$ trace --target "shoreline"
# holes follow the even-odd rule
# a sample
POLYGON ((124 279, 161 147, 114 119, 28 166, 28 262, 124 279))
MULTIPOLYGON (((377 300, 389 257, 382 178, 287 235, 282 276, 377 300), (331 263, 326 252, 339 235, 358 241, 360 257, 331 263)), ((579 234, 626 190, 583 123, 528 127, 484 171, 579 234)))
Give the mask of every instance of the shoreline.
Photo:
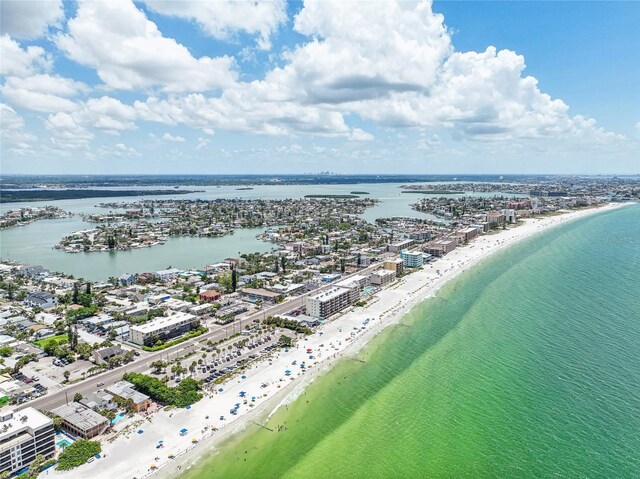
MULTIPOLYGON (((419 303, 436 295, 442 286, 495 253, 536 234, 576 219, 615 209, 630 203, 617 203, 553 216, 525 220, 524 224, 495 234, 483 236, 409 275, 377 294, 366 307, 349 309, 321 327, 312 335, 303 340, 294 348, 276 353, 267 365, 265 360, 253 365, 245 373, 246 379, 233 378, 223 386, 224 392, 207 395, 188 410, 161 411, 149 417, 136 416, 123 422, 125 427, 134 426, 142 420, 145 433, 138 435, 132 430, 126 437, 104 445, 105 458, 72 470, 73 478, 138 478, 150 476, 161 478, 177 477, 215 452, 220 444, 244 429, 251 420, 260 419, 260 424, 281 407, 294 401, 310 383, 333 367, 338 360, 352 356, 386 328, 399 322, 406 313, 419 303), (258 395, 255 407, 241 407, 238 416, 232 421, 218 421, 219 415, 225 414, 236 401, 242 402, 238 394, 240 390, 247 391, 247 396, 258 395), (311 366, 311 371, 299 372, 299 365, 293 366, 291 362, 303 359, 311 366), (190 429, 186 437, 177 438, 180 426, 190 429), (306 348, 311 348, 318 359, 307 360, 306 348), (285 369, 295 370, 294 380, 284 375, 285 369), (160 438, 168 446, 159 450, 154 448, 160 438), (137 459, 131 458, 130 447, 138 449, 137 459), (214 425, 220 429, 214 432, 205 426, 214 425), (149 468, 152 463, 159 467, 155 472, 149 468), (363 320, 374 317, 364 328, 363 320), (177 457, 172 460, 167 457, 169 451, 177 457), (190 437, 197 441, 193 446, 190 437)), ((69 477, 66 472, 50 471, 51 475, 69 477)))

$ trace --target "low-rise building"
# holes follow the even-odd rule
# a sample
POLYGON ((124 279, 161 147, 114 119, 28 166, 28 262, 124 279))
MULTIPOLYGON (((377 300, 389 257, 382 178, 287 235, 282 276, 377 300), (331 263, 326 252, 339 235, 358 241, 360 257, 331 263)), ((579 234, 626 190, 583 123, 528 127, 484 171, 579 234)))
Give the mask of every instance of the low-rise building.
POLYGON ((108 419, 89 408, 79 403, 75 402, 73 403, 64 405, 54 409, 51 412, 62 419, 62 428, 71 435, 86 439, 90 439, 101 434, 108 428, 109 424, 108 419))
POLYGON ((55 434, 52 420, 32 407, 28 407, 18 412, 6 411, 0 414, 0 474, 6 472, 12 474, 29 465, 37 455, 41 455, 48 459, 53 458, 55 451, 55 434))
POLYGON ((160 340, 166 340, 174 338, 198 327, 199 323, 198 317, 190 313, 179 312, 166 317, 159 317, 153 320, 143 324, 131 326, 130 331, 130 341, 139 345, 151 345, 160 340))
POLYGON ((172 281, 176 279, 180 273, 180 270, 175 268, 169 268, 169 269, 158 271, 154 273, 154 276, 161 281, 166 282, 172 281))
POLYGON ((447 254, 455 249, 457 245, 457 241, 450 239, 440 239, 427 243, 423 248, 424 252, 436 257, 441 257, 447 254))
POLYGON ((275 303, 282 295, 280 293, 269 291, 265 289, 259 288, 245 288, 241 291, 241 295, 249 301, 253 302, 258 301, 275 303))
POLYGON ((115 397, 125 401, 131 401, 133 408, 137 413, 146 410, 151 403, 150 397, 134 389, 133 384, 123 380, 116 383, 106 388, 106 391, 115 397))
POLYGON ((123 356, 125 352, 119 345, 115 345, 115 346, 103 348, 104 349, 95 350, 93 353, 94 362, 98 365, 107 363, 112 358, 116 356, 123 356))
POLYGON ((353 295, 350 289, 334 286, 329 289, 308 297, 306 301, 306 309, 307 315, 321 319, 325 319, 333 315, 352 304, 352 299, 353 295))
POLYGON ((40 307, 41 309, 45 309, 57 306, 58 302, 56 296, 50 293, 42 291, 37 291, 29 294, 25 299, 26 304, 32 307, 40 307))
POLYGON ((396 275, 394 271, 388 270, 379 270, 370 274, 370 281, 372 285, 383 287, 388 285, 395 279, 396 275))
POLYGON ((422 252, 418 251, 410 251, 404 250, 400 252, 400 257, 403 261, 404 267, 414 268, 418 268, 423 266, 423 257, 422 252))
POLYGON ((210 302, 214 302, 219 300, 221 296, 221 293, 217 291, 213 290, 207 290, 202 292, 201 292, 199 296, 201 301, 210 302))
POLYGON ((118 280, 121 286, 129 286, 133 285, 136 281, 137 278, 135 274, 125 273, 120 276, 119 276, 118 280))

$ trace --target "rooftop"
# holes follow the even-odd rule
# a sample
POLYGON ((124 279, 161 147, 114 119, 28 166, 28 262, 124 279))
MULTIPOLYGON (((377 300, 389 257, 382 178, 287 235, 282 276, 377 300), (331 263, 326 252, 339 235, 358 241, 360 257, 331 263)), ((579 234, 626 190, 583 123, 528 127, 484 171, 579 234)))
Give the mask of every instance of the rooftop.
POLYGON ((71 404, 66 404, 52 410, 52 413, 60 417, 80 430, 87 431, 93 428, 104 424, 108 422, 107 418, 88 408, 78 403, 73 403, 71 404))

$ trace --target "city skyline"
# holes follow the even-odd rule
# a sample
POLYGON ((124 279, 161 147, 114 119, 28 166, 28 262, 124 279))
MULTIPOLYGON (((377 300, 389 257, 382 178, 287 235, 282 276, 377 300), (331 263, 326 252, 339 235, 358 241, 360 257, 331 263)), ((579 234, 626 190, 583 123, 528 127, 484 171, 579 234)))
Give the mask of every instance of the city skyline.
POLYGON ((419 3, 241 2, 165 2, 2 2, 2 174, 243 174, 296 174, 330 170, 337 173, 496 174, 637 174, 640 169, 640 93, 637 87, 640 77, 635 56, 640 40, 634 28, 640 18, 640 7, 634 3, 425 2, 419 3))

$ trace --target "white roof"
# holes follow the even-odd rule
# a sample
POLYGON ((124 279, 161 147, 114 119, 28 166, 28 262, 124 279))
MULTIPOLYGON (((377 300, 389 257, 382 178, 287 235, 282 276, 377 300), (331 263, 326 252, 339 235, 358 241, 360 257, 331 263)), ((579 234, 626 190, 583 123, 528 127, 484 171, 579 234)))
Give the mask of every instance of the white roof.
POLYGON ((185 321, 193 320, 197 318, 192 314, 183 312, 179 312, 167 317, 159 317, 144 324, 132 326, 129 330, 141 332, 143 334, 152 332, 166 327, 170 327, 185 321))

